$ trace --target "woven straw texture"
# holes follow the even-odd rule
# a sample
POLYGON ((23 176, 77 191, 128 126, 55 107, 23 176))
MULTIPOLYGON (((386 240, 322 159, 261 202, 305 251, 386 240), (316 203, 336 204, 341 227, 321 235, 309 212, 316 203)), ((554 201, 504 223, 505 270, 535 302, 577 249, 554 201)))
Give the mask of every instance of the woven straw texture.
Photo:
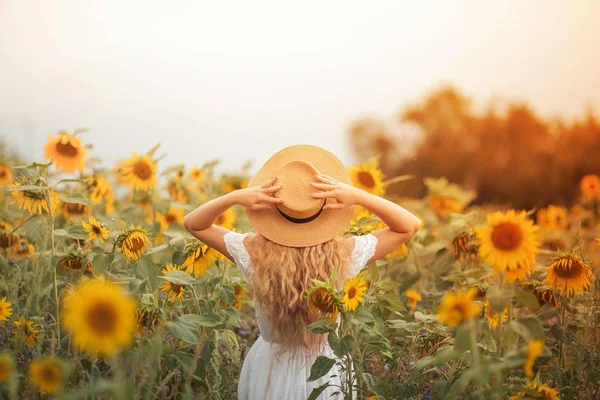
MULTIPOLYGON (((284 187, 275 195, 283 199, 285 203, 279 205, 279 209, 290 217, 297 218, 306 218, 318 212, 323 204, 323 200, 311 198, 310 194, 318 190, 308 184, 315 181, 315 174, 321 173, 329 176, 341 182, 352 183, 345 167, 337 157, 325 149, 310 145, 298 145, 288 147, 276 153, 266 162, 249 182, 249 186, 259 186, 274 176, 279 177, 279 183, 284 187)), ((323 210, 319 216, 312 221, 304 223, 296 223, 288 221, 274 205, 267 210, 252 211, 248 210, 248 217, 257 232, 273 242, 290 247, 305 247, 320 244, 342 234, 347 229, 353 214, 353 207, 337 210, 323 210)), ((327 202, 334 201, 328 198, 327 202)))

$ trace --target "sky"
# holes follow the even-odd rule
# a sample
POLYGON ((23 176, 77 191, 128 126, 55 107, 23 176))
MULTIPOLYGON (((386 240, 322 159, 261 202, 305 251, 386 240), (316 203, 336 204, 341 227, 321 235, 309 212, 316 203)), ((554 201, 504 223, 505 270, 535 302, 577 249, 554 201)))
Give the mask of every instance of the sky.
POLYGON ((301 143, 315 144, 333 151, 346 163, 355 162, 346 134, 351 120, 369 114, 393 121, 401 108, 420 100, 433 89, 450 82, 481 105, 495 98, 528 102, 543 116, 581 117, 590 108, 600 111, 600 23, 600 1, 521 0, 491 1, 309 1, 297 2, 267 1, 160 1, 0 0, 0 135, 30 160, 41 160, 47 136, 61 130, 90 129, 82 138, 94 146, 90 154, 101 157, 108 165, 160 143, 161 165, 199 165, 219 157, 222 171, 237 171, 247 160, 255 160, 254 170, 271 154, 284 147, 301 143))

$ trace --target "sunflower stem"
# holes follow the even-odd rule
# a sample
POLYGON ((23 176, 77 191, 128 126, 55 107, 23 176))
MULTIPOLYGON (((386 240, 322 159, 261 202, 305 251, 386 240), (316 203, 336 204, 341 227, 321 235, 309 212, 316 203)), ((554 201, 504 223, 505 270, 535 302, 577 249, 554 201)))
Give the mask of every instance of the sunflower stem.
POLYGON ((476 395, 477 399, 483 399, 483 387, 481 379, 480 370, 480 364, 479 353, 477 345, 477 339, 476 326, 475 319, 471 318, 470 323, 469 329, 470 339, 471 355, 472 363, 471 368, 475 371, 477 371, 475 378, 477 388, 476 395))
POLYGON ((48 210, 48 217, 50 231, 51 251, 51 257, 49 258, 48 269, 52 268, 53 276, 53 281, 54 293, 56 308, 56 324, 57 344, 57 348, 60 349, 61 347, 60 332, 60 308, 57 284, 57 265, 53 267, 52 262, 55 256, 55 252, 54 227, 54 214, 52 209, 51 198, 51 194, 50 187, 46 185, 46 199, 48 210))

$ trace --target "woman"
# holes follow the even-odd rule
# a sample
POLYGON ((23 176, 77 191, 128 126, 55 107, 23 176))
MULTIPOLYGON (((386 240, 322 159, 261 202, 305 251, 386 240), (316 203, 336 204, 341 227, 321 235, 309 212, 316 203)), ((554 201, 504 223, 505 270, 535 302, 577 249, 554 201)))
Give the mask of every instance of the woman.
MULTIPOLYGON (((287 147, 273 155, 249 182, 249 187, 235 191, 205 203, 187 215, 184 220, 185 228, 199 240, 222 253, 236 264, 247 281, 254 298, 257 319, 261 335, 253 345, 244 361, 238 386, 239 399, 306 399, 313 389, 329 382, 335 385, 342 385, 342 374, 335 365, 329 374, 313 382, 307 382, 312 363, 319 354, 335 358, 324 336, 306 332, 305 327, 320 317, 309 305, 306 294, 312 283, 312 279, 327 281, 334 267, 339 269, 338 289, 346 279, 358 274, 367 264, 395 250, 416 233, 420 224, 419 219, 397 204, 353 187, 345 167, 333 154, 319 147, 304 145, 287 147), (379 217, 388 227, 363 236, 343 237, 352 216, 354 204, 363 206, 379 217), (244 206, 256 233, 237 233, 215 225, 215 221, 224 211, 237 204, 244 206)), ((334 386, 321 393, 319 399, 328 399, 336 390, 334 386)))

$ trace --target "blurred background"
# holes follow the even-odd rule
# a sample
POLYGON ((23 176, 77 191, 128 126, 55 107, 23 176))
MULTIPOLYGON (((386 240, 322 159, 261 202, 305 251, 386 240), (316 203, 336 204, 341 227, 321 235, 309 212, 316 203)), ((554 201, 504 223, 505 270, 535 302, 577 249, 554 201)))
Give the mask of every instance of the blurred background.
POLYGON ((134 152, 143 153, 160 142, 161 167, 178 164, 197 165, 219 158, 221 171, 238 171, 246 161, 254 161, 250 170, 255 170, 274 152, 291 144, 310 143, 330 149, 349 165, 376 155, 386 177, 413 173, 418 179, 391 186, 389 191, 421 197, 426 191, 421 178, 446 176, 450 181, 479 192, 476 202, 511 203, 517 208, 570 203, 579 193, 579 181, 585 174, 600 173, 600 124, 597 117, 600 100, 600 24, 600 1, 459 1, 304 2, 296 4, 282 2, 106 1, 101 2, 0 0, 0 136, 9 148, 25 161, 41 160, 48 135, 64 130, 89 129, 82 137, 94 146, 89 152, 110 166, 134 152))

